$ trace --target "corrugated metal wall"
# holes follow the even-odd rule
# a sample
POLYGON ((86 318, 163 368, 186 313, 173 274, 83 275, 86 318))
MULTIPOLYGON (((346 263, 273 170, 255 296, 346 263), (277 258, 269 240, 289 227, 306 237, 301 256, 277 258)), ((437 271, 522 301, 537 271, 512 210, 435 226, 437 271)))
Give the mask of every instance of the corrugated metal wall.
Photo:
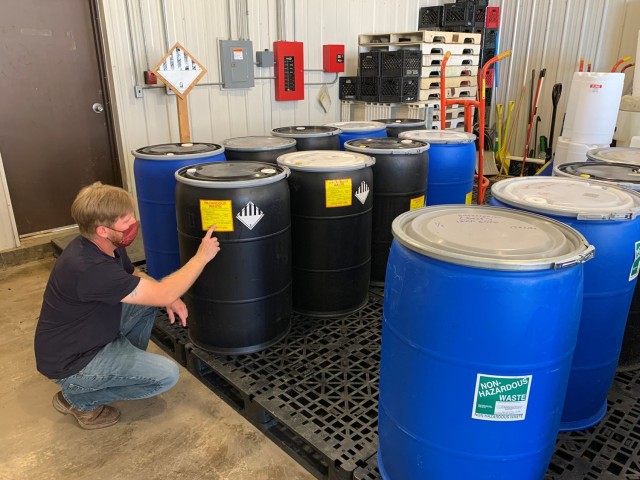
MULTIPOLYGON (((563 88, 559 104, 556 125, 556 140, 559 133, 569 93, 573 72, 578 69, 580 58, 584 58, 586 71, 587 62, 593 62, 592 71, 609 71, 619 57, 625 55, 635 56, 635 41, 640 25, 640 3, 636 0, 524 0, 516 1, 502 0, 489 3, 501 7, 500 51, 512 49, 512 56, 499 63, 498 87, 496 91, 496 101, 506 104, 508 100, 516 101, 516 110, 524 88, 524 103, 520 109, 516 131, 511 144, 511 153, 519 156, 523 153, 528 120, 528 106, 530 99, 532 69, 536 72, 536 83, 541 69, 546 67, 546 74, 540 96, 538 112, 541 118, 537 135, 549 135, 552 107, 551 92, 554 84, 561 83, 563 88)), ((630 85, 634 69, 629 69, 625 85, 630 85)), ((492 109, 492 119, 496 115, 492 109)))
MULTIPOLYGON (((244 30, 253 42, 254 51, 271 48, 274 40, 304 41, 305 69, 322 68, 322 44, 341 43, 346 47, 346 75, 355 75, 357 66, 357 34, 411 31, 416 30, 419 7, 443 3, 437 0, 247 0, 247 27, 243 27, 243 14, 238 14, 238 0, 102 0, 118 126, 120 151, 126 185, 133 191, 131 150, 146 145, 179 141, 175 97, 166 93, 164 88, 145 89, 143 98, 135 98, 133 86, 143 84, 142 71, 153 68, 175 41, 182 43, 209 71, 200 83, 213 84, 221 82, 217 43, 218 39, 238 38, 244 30), (279 14, 284 19, 284 25, 278 23, 279 14)), ((494 101, 518 100, 525 85, 524 103, 511 149, 514 154, 523 148, 526 129, 531 70, 547 69, 540 105, 540 135, 548 132, 551 113, 551 89, 554 83, 563 83, 563 92, 559 106, 559 120, 565 108, 571 76, 581 57, 592 61, 596 70, 608 70, 618 57, 624 29, 632 30, 631 23, 640 23, 640 16, 629 15, 629 6, 639 2, 628 0, 491 0, 490 5, 501 6, 500 50, 513 49, 513 56, 499 63, 499 82, 494 101)), ((306 81, 315 84, 305 87, 305 102, 276 102, 273 97, 273 79, 257 79, 254 89, 226 90, 217 85, 197 86, 189 96, 192 140, 215 143, 234 136, 268 134, 272 128, 289 125, 322 124, 340 119, 340 103, 334 74, 310 71, 305 73, 306 81), (326 114, 316 100, 322 82, 327 83, 333 103, 326 114)), ((255 67, 256 77, 273 77, 273 69, 255 67)))

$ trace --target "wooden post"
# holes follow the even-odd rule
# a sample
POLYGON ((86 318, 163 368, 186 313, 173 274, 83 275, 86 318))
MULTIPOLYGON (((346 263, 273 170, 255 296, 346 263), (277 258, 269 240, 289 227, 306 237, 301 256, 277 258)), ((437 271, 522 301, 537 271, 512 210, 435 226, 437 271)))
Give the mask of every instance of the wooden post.
POLYGON ((187 143, 191 141, 189 119, 188 110, 187 95, 183 96, 185 97, 177 96, 177 102, 178 118, 180 141, 182 143, 187 143))

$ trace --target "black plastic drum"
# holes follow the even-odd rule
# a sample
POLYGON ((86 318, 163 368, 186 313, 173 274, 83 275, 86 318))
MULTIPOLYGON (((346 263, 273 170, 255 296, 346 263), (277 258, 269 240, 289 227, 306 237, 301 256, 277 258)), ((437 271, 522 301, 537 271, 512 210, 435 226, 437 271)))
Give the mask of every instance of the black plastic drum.
POLYGON ((280 137, 295 139, 297 151, 318 150, 340 150, 340 143, 339 134, 343 131, 337 127, 325 126, 292 126, 276 128, 272 130, 272 135, 280 137))
POLYGON ((426 129, 425 120, 408 118, 394 118, 390 119, 378 119, 373 121, 382 123, 386 125, 387 137, 398 137, 400 133, 407 131, 418 130, 422 130, 426 129))
POLYGON ((428 168, 428 144, 417 140, 390 138, 375 138, 371 139, 358 139, 347 141, 345 145, 346 150, 372 155, 376 161, 372 168, 375 188, 373 198, 372 242, 371 283, 375 285, 384 285, 387 261, 393 239, 391 224, 396 217, 404 212, 424 207, 425 202, 428 168))
POLYGON ((288 154, 278 158, 278 164, 292 169, 290 177, 293 254, 293 309, 301 313, 312 316, 328 316, 344 314, 357 310, 367 303, 371 261, 372 195, 373 173, 371 167, 375 162, 373 158, 359 153, 338 151, 307 151, 288 154))
POLYGON ((276 164, 277 157, 284 154, 296 151, 296 140, 292 138, 283 138, 271 136, 247 136, 245 137, 237 137, 224 140, 222 144, 225 148, 225 155, 228 160, 234 160, 264 162, 276 164))
POLYGON ((195 345, 217 353, 232 354, 255 352, 272 345, 289 332, 292 303, 291 241, 290 200, 287 181, 288 169, 271 164, 254 162, 228 162, 224 163, 207 163, 183 168, 177 171, 176 205, 180 255, 183 264, 195 254, 206 231, 213 224, 218 225, 215 233, 221 245, 221 251, 206 267, 198 279, 184 296, 189 310, 189 336, 195 345))

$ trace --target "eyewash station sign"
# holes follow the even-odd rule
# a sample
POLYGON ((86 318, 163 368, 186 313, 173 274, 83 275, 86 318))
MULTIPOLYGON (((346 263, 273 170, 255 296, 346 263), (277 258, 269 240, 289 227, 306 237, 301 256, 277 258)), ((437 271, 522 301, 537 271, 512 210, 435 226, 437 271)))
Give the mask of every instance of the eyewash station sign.
POLYGON ((477 375, 472 414, 472 418, 481 420, 496 421, 520 421, 525 419, 528 404, 532 375, 524 376, 499 376, 483 374, 477 375))

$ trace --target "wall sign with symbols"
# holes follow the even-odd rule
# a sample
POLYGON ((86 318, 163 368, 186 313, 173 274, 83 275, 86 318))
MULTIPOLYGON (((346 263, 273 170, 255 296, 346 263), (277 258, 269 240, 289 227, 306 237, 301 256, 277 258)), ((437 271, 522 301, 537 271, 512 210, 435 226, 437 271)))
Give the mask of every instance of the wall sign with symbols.
POLYGON ((177 42, 154 69, 154 73, 179 97, 184 98, 190 91, 207 72, 203 65, 199 62, 183 47, 177 42))

